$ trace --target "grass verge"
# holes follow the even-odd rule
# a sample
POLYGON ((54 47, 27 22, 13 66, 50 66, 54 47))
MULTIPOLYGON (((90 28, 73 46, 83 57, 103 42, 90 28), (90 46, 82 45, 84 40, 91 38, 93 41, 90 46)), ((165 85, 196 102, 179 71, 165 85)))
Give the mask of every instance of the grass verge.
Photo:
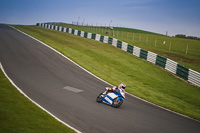
POLYGON ((119 49, 106 44, 89 39, 84 38, 70 34, 34 26, 15 26, 15 27, 28 34, 38 39, 56 49, 82 66, 94 74, 112 84, 116 85, 124 81, 127 85, 127 91, 137 96, 147 100, 151 102, 169 109, 191 117, 200 120, 200 89, 197 87, 191 85, 182 80, 175 77, 175 76, 161 68, 125 52, 119 49))
POLYGON ((52 117, 44 111, 31 102, 20 93, 19 92, 8 80, 4 75, 0 69, 0 132, 3 133, 65 133, 75 133, 75 131, 67 127, 52 117))
POLYGON ((114 27, 114 30, 110 30, 109 28, 106 29, 102 27, 81 26, 77 25, 65 24, 58 24, 59 26, 71 28, 80 30, 88 32, 100 34, 105 36, 109 36, 113 38, 115 38, 128 43, 134 46, 137 46, 145 50, 151 51, 156 53, 160 55, 171 59, 187 67, 196 71, 200 72, 200 40, 185 39, 172 37, 167 36, 150 32, 135 29, 125 28, 114 27), (107 32, 108 34, 105 33, 107 32))

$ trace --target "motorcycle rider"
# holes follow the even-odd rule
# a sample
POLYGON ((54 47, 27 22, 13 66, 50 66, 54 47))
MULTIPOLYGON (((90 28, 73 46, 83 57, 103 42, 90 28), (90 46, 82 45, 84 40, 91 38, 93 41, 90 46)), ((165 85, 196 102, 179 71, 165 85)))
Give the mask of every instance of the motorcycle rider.
POLYGON ((110 88, 103 93, 105 95, 106 95, 110 92, 116 91, 114 92, 119 93, 120 90, 119 89, 123 90, 124 92, 126 87, 125 83, 121 83, 119 86, 115 86, 112 88, 110 88))

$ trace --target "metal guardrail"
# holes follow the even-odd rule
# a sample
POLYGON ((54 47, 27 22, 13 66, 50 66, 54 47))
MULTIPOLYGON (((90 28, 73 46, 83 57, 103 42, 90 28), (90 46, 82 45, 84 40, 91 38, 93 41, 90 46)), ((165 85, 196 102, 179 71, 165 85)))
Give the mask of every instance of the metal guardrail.
POLYGON ((35 25, 46 28, 60 31, 69 33, 83 37, 96 40, 101 42, 110 44, 127 52, 143 59, 154 64, 159 66, 172 73, 189 82, 199 87, 200 87, 200 73, 197 72, 191 69, 187 68, 180 64, 172 60, 161 56, 149 51, 147 51, 135 46, 133 46, 125 42, 123 42, 114 38, 109 37, 107 36, 103 36, 98 34, 90 33, 73 29, 57 26, 50 24, 40 23, 38 23, 35 25))

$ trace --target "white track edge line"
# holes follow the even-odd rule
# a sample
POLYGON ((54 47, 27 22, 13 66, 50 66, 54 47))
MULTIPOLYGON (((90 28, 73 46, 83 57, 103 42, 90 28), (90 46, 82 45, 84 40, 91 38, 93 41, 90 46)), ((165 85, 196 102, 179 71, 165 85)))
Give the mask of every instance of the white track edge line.
MULTIPOLYGON (((41 43, 51 49, 56 52, 60 55, 73 63, 79 67, 93 76, 109 85, 113 86, 115 86, 98 77, 84 68, 78 64, 76 63, 72 60, 61 53, 55 49, 53 48, 41 41, 23 32, 18 29, 14 28, 16 27, 9 26, 12 28, 24 34, 37 41, 41 43)), ((184 117, 195 121, 200 122, 199 120, 195 119, 185 115, 171 110, 158 105, 150 102, 146 100, 134 95, 127 92, 126 92, 127 94, 140 100, 150 104, 158 107, 165 110, 173 113, 184 117)))
POLYGON ((33 103, 46 112, 58 121, 72 129, 76 131, 78 133, 82 133, 68 124, 64 122, 54 115, 48 111, 36 102, 29 97, 15 84, 6 73, 0 61, 0 68, 6 77, 15 88, 22 94, 27 98, 33 103))
POLYGON ((98 77, 84 68, 78 64, 76 63, 72 60, 61 53, 55 49, 41 41, 23 32, 11 26, 9 26, 20 32, 26 35, 27 36, 28 36, 33 39, 39 42, 52 50, 60 55, 68 60, 82 69, 93 76, 102 81, 109 85, 114 86, 104 80, 98 77))

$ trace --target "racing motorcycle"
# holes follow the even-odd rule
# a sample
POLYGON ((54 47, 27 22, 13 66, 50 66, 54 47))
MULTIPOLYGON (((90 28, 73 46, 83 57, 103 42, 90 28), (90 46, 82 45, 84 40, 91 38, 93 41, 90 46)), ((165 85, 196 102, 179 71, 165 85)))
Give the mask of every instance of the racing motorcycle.
MULTIPOLYGON (((117 108, 121 106, 125 98, 125 92, 124 90, 119 88, 116 92, 116 90, 111 92, 109 92, 106 94, 101 93, 97 96, 96 100, 98 103, 102 103, 102 102, 110 105, 115 108, 117 108)), ((105 90, 108 90, 109 88, 110 87, 106 87, 105 90)))

